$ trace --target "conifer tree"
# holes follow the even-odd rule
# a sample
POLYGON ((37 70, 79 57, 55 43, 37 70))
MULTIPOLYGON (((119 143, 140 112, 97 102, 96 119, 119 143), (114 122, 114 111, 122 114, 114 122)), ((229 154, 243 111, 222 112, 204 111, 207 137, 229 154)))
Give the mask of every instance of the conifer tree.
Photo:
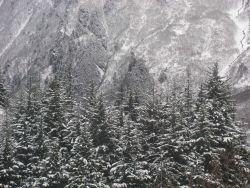
POLYGON ((137 97, 130 89, 129 94, 126 107, 125 106, 125 110, 130 117, 131 120, 135 122, 137 121, 138 114, 137 113, 136 109, 136 105, 138 101, 137 102, 137 97))
POLYGON ((3 132, 3 145, 2 150, 0 154, 0 187, 6 187, 6 188, 18 186, 17 184, 18 174, 15 172, 14 165, 16 165, 16 163, 13 159, 13 144, 12 140, 11 127, 10 127, 8 118, 7 116, 5 122, 3 126, 4 126, 2 130, 3 132))
POLYGON ((241 169, 247 162, 245 157, 247 152, 244 146, 244 142, 243 134, 237 124, 234 115, 234 103, 233 103, 228 84, 219 76, 218 65, 215 64, 209 79, 205 86, 206 87, 201 87, 199 92, 196 107, 196 113, 195 124, 193 128, 194 150, 193 152, 198 152, 193 154, 197 167, 193 173, 195 178, 191 180, 193 186, 202 187, 200 186, 207 187, 213 186, 220 187, 228 186, 235 187, 245 187, 247 180, 241 177, 246 177, 248 167, 245 166, 245 170, 241 169), (236 162, 238 157, 235 156, 241 156, 241 162, 236 162), (239 151, 239 147, 241 151, 245 150, 244 155, 239 151), (240 164, 242 165, 235 165, 240 164))
POLYGON ((240 184, 245 187, 244 182, 240 181, 241 182, 236 183, 239 176, 235 172, 239 166, 233 164, 237 164, 235 157, 240 153, 237 153, 237 147, 244 143, 243 134, 240 129, 236 123, 235 116, 235 109, 231 94, 229 85, 219 75, 219 71, 218 64, 215 64, 212 70, 212 72, 208 81, 206 84, 207 94, 207 109, 209 124, 210 138, 210 143, 213 152, 209 155, 210 159, 209 162, 210 172, 215 178, 217 182, 226 185, 235 186, 240 184), (232 162, 228 165, 228 161, 232 162))
POLYGON ((58 140, 60 147, 66 147, 65 143, 64 142, 64 138, 66 129, 65 124, 65 119, 63 105, 63 100, 61 87, 60 82, 57 77, 55 77, 50 84, 46 96, 45 105, 46 107, 44 111, 45 111, 44 122, 44 128, 47 135, 48 133, 49 138, 53 140, 54 139, 58 140))
POLYGON ((54 141, 47 142, 45 143, 50 145, 45 159, 41 161, 40 166, 41 166, 40 175, 41 175, 39 179, 37 179, 36 184, 37 187, 59 188, 64 187, 67 183, 67 177, 64 177, 64 175, 61 167, 62 165, 61 161, 63 156, 61 156, 60 146, 58 141, 54 140, 54 141))
MULTIPOLYGON (((69 151, 67 147, 67 140, 63 139, 67 136, 67 129, 65 123, 65 116, 63 106, 64 102, 63 97, 63 93, 62 88, 60 84, 60 81, 57 76, 51 81, 49 88, 45 95, 45 99, 43 103, 44 107, 43 114, 44 112, 43 121, 40 130, 40 134, 44 133, 45 137, 43 136, 45 145, 51 143, 47 149, 48 151, 45 157, 45 161, 42 161, 41 166, 44 170, 42 173, 49 182, 48 186, 63 186, 67 180, 68 177, 63 175, 66 170, 66 164, 69 158, 69 151)), ((47 182, 43 182, 42 185, 47 182)))
POLYGON ((153 168, 155 179, 154 186, 161 184, 167 187, 171 187, 185 185, 187 184, 188 180, 187 174, 190 173, 189 163, 191 159, 189 155, 191 148, 187 126, 183 121, 185 117, 183 107, 184 106, 182 102, 183 98, 182 94, 177 90, 176 86, 174 86, 172 93, 164 104, 161 105, 160 114, 161 119, 160 122, 161 131, 158 135, 158 149, 157 147, 158 154, 155 160, 157 163, 151 167, 153 168))
POLYGON ((194 111, 195 105, 194 107, 195 102, 193 98, 193 94, 192 83, 191 78, 192 80, 191 70, 189 69, 187 69, 187 80, 185 84, 183 95, 183 112, 182 116, 183 120, 183 123, 186 129, 189 129, 192 125, 194 117, 194 111))
POLYGON ((6 89, 4 85, 4 81, 2 73, 0 71, 0 107, 6 107, 8 103, 7 93, 6 89))
POLYGON ((42 167, 40 165, 43 160, 44 160, 47 153, 47 147, 45 143, 46 137, 44 130, 43 124, 43 120, 42 109, 43 111, 42 98, 44 97, 40 87, 40 83, 36 82, 34 77, 30 77, 28 81, 27 90, 27 103, 25 119, 26 125, 28 128, 28 132, 30 139, 30 143, 29 143, 32 154, 30 160, 31 161, 31 165, 30 170, 32 175, 29 177, 29 181, 27 185, 28 186, 32 186, 40 179, 42 175, 40 172, 42 171, 42 167))
POLYGON ((117 125, 119 126, 117 127, 122 127, 124 124, 124 118, 125 98, 124 100, 125 96, 125 91, 123 85, 121 85, 116 94, 115 97, 114 107, 113 111, 114 115, 117 119, 115 120, 117 125))
POLYGON ((15 139, 15 148, 13 156, 17 164, 15 167, 15 171, 17 174, 18 179, 16 181, 19 187, 20 186, 24 186, 29 184, 31 179, 30 178, 32 175, 32 168, 33 152, 32 141, 31 128, 29 122, 27 121, 28 119, 27 100, 23 96, 22 92, 15 111, 15 116, 12 123, 14 137, 15 139))
POLYGON ((138 115, 136 111, 139 107, 131 91, 128 97, 128 103, 126 107, 125 105, 126 114, 124 118, 124 123, 122 127, 120 127, 121 131, 121 136, 119 139, 119 147, 122 151, 122 157, 121 155, 120 160, 113 164, 111 171, 112 183, 113 181, 112 187, 119 187, 146 187, 151 178, 149 175, 148 166, 148 162, 144 160, 146 159, 142 153, 142 145, 141 141, 143 137, 142 130, 142 124, 137 121, 138 115))
POLYGON ((92 183, 96 183, 90 181, 94 179, 91 176, 91 172, 92 174, 93 170, 91 166, 91 160, 90 156, 92 151, 92 145, 90 136, 89 127, 88 128, 85 123, 79 126, 81 127, 80 133, 75 140, 73 147, 71 151, 72 157, 70 158, 68 170, 69 174, 69 181, 66 187, 69 188, 81 187, 83 188, 88 186, 92 183))

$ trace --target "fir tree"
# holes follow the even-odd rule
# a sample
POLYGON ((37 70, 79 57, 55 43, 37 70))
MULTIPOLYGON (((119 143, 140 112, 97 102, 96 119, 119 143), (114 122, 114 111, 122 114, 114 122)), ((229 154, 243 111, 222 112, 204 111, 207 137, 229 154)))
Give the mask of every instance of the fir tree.
POLYGON ((48 90, 46 95, 46 99, 44 102, 46 107, 44 111, 45 111, 44 122, 44 129, 49 138, 53 140, 54 139, 58 139, 60 146, 61 147, 65 147, 64 139, 63 139, 65 135, 65 128, 66 130, 65 123, 65 118, 64 114, 62 94, 61 89, 60 82, 56 77, 51 83, 48 90))
POLYGON ((90 175, 93 169, 91 167, 91 160, 90 156, 92 147, 90 135, 88 127, 85 125, 81 125, 81 128, 80 133, 75 140, 73 147, 71 151, 72 156, 69 162, 69 168, 67 169, 69 173, 69 182, 66 187, 68 188, 83 187, 83 188, 88 186, 92 183, 91 180, 92 179, 90 175))
POLYGON ((0 157, 0 187, 9 188, 18 186, 17 183, 18 175, 15 171, 14 165, 16 165, 15 159, 14 161, 13 158, 13 145, 12 141, 11 128, 9 124, 8 117, 7 117, 4 125, 3 132, 3 146, 2 151, 0 157))
POLYGON ((13 156, 17 165, 15 165, 15 171, 17 174, 18 179, 17 179, 16 183, 20 186, 24 186, 29 184, 31 179, 28 178, 32 176, 32 166, 33 154, 34 150, 33 149, 32 142, 31 127, 28 120, 29 120, 28 116, 29 116, 27 108, 27 99, 26 101, 22 94, 21 93, 21 95, 19 101, 16 108, 15 115, 14 119, 12 124, 15 141, 15 148, 13 156))
POLYGON ((209 79, 205 86, 201 88, 198 96, 196 108, 196 127, 194 127, 195 149, 197 153, 195 159, 198 167, 194 172, 196 175, 191 183, 197 187, 208 187, 212 186, 221 187, 225 186, 240 187, 245 187, 247 180, 238 175, 247 174, 248 171, 246 166, 244 171, 238 170, 243 168, 240 166, 247 163, 246 157, 244 157, 247 152, 246 149, 240 151, 246 150, 243 155, 239 152, 238 148, 246 148, 240 144, 244 144, 243 134, 236 123, 235 118, 234 103, 233 103, 228 84, 219 76, 217 63, 215 65, 209 79), (241 162, 237 162, 236 156, 241 156, 241 162), (234 164, 242 164, 239 166, 234 164), (239 171, 243 172, 239 173, 239 171))
POLYGON ((7 91, 4 85, 4 81, 3 76, 0 71, 0 107, 5 107, 9 104, 8 103, 7 91))

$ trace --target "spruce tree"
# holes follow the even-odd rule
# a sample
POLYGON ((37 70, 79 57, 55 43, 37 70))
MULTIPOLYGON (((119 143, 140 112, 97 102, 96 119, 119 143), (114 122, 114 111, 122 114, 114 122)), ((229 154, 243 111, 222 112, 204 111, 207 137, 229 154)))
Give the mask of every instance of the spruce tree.
POLYGON ((80 133, 76 138, 71 151, 72 157, 71 157, 69 162, 67 171, 69 172, 69 181, 66 187, 69 188, 83 187, 82 188, 89 186, 93 183, 96 183, 91 181, 94 178, 90 176, 92 172, 93 172, 90 155, 91 155, 92 149, 91 137, 90 134, 89 129, 86 124, 81 124, 80 127, 80 133))
MULTIPOLYGON (((41 166, 44 170, 42 172, 44 179, 48 179, 48 186, 55 186, 61 187, 65 185, 67 181, 68 177, 64 176, 66 169, 66 164, 69 158, 69 151, 67 147, 67 140, 63 139, 67 136, 67 128, 65 122, 65 116, 63 106, 64 102, 63 97, 63 90, 61 86, 60 81, 57 75, 52 81, 49 86, 48 90, 47 90, 45 95, 45 99, 43 103, 44 107, 43 112, 44 113, 43 117, 43 121, 40 130, 40 134, 44 133, 45 137, 43 136, 45 145, 49 144, 47 149, 48 151, 45 157, 45 161, 42 161, 41 166)), ((42 183, 42 185, 47 183, 46 182, 42 183)))
MULTIPOLYGON (((210 156, 211 160, 210 162, 211 174, 218 177, 216 180, 222 184, 230 186, 234 186, 238 185, 245 186, 244 181, 238 180, 240 179, 237 172, 239 166, 235 165, 236 163, 236 155, 242 155, 237 152, 238 147, 242 148, 241 146, 244 141, 244 136, 236 122, 235 117, 235 109, 231 94, 229 85, 220 77, 219 72, 218 64, 215 64, 212 70, 212 72, 208 81, 206 84, 207 94, 207 108, 210 131, 211 142, 210 143, 213 152, 210 156), (230 160, 231 164, 227 165, 230 160)), ((240 161, 244 163, 246 162, 240 161)))
POLYGON ((229 85, 219 76, 218 65, 215 64, 209 79, 205 85, 205 87, 202 86, 199 93, 197 101, 196 110, 195 126, 193 128, 194 133, 193 137, 194 139, 194 152, 198 152, 192 155, 196 156, 195 160, 198 167, 194 171, 194 177, 191 182, 193 186, 202 187, 208 187, 212 186, 221 187, 245 187, 247 182, 247 175, 248 171, 247 162, 247 152, 244 145, 245 141, 244 136, 235 120, 235 110, 229 85))
POLYGON ((65 119, 63 111, 63 102, 61 94, 62 95, 60 82, 57 77, 55 77, 50 84, 46 96, 46 100, 44 101, 46 106, 44 120, 45 126, 45 130, 48 135, 51 139, 58 139, 60 146, 64 146, 63 139, 65 128, 65 119))
POLYGON ((18 186, 25 186, 29 185, 31 179, 29 178, 32 176, 33 154, 34 150, 32 145, 31 124, 29 124, 28 118, 29 116, 27 106, 27 101, 25 97, 24 98, 21 92, 20 98, 17 103, 16 109, 15 112, 15 116, 12 123, 13 131, 15 142, 14 158, 17 164, 16 166, 15 164, 15 173, 16 171, 18 177, 17 182, 18 186))
POLYGON ((9 124, 9 122, 8 117, 7 117, 3 126, 3 130, 2 128, 3 134, 3 145, 2 150, 0 154, 0 187, 9 188, 18 186, 17 182, 18 176, 19 175, 15 172, 14 165, 16 165, 16 163, 14 159, 13 158, 13 146, 11 128, 9 124))
POLYGON ((0 107, 6 107, 8 104, 7 91, 4 85, 4 81, 2 73, 0 71, 0 107))

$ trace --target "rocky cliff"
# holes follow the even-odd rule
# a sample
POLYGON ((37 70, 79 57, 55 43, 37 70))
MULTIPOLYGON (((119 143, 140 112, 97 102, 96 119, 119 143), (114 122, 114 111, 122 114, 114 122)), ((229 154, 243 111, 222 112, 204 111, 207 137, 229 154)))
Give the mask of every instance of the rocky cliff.
POLYGON ((182 81, 187 67, 191 68, 194 80, 197 84, 205 77, 207 69, 217 61, 220 65, 222 74, 231 77, 239 98, 249 100, 248 87, 250 83, 249 62, 250 53, 248 49, 249 3, 245 0, 130 0, 0 0, 0 63, 1 68, 9 79, 14 91, 25 79, 28 72, 38 72, 43 83, 52 75, 56 65, 66 65, 70 63, 73 65, 74 73, 81 84, 86 84, 91 80, 95 80, 99 85, 101 90, 107 92, 121 84, 121 83, 149 92, 152 85, 156 85, 159 90, 166 90, 173 81, 177 82, 182 81))

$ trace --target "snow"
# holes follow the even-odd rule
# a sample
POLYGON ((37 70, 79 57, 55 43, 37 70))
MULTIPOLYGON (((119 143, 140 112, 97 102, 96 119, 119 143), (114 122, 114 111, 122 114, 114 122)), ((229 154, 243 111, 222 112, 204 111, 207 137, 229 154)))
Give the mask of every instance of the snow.
POLYGON ((120 183, 114 183, 112 186, 112 188, 127 188, 127 185, 124 183, 118 184, 120 183))
POLYGON ((130 29, 140 30, 146 25, 147 17, 145 14, 143 15, 138 16, 132 15, 130 17, 130 21, 131 19, 130 25, 130 29))
POLYGON ((247 137, 247 142, 250 147, 250 131, 249 129, 246 133, 247 137))
POLYGON ((238 83, 234 85, 234 87, 240 89, 241 88, 245 88, 246 86, 250 86, 250 78, 249 78, 245 75, 237 82, 238 83))
POLYGON ((192 2, 191 2, 188 0, 184 0, 184 1, 188 8, 191 8, 192 6, 192 2))
POLYGON ((207 58, 211 58, 212 56, 210 51, 208 49, 206 52, 205 50, 202 54, 202 57, 207 58))
POLYGON ((31 14, 29 14, 22 24, 21 24, 19 28, 16 32, 16 33, 13 34, 13 36, 9 42, 5 47, 0 53, 0 57, 9 49, 17 38, 21 33, 29 21, 31 17, 31 14))
POLYGON ((152 6, 153 2, 152 0, 143 0, 145 1, 139 0, 134 0, 134 2, 138 7, 139 5, 142 9, 146 10, 150 8, 152 6))
MULTIPOLYGON (((248 27, 250 23, 249 20, 247 13, 247 11, 245 11, 244 7, 246 7, 245 3, 247 3, 243 0, 242 1, 238 1, 238 5, 233 9, 231 9, 227 12, 232 21, 235 23, 237 29, 234 37, 235 39, 236 44, 235 46, 237 50, 238 48, 238 54, 232 59, 237 59, 237 55, 238 56, 246 50, 249 46, 248 41, 247 43, 248 37, 249 29, 248 27)), ((220 72, 221 76, 229 76, 225 74, 227 74, 231 67, 231 64, 226 64, 220 72)), ((239 88, 241 88, 245 86, 250 84, 250 80, 246 80, 245 78, 241 80, 236 87, 239 88)))
POLYGON ((247 40, 247 34, 249 30, 249 28, 248 30, 249 20, 247 16, 244 11, 244 8, 242 8, 246 5, 240 1, 239 2, 237 7, 236 5, 236 8, 229 10, 228 13, 230 17, 237 27, 237 31, 235 35, 236 46, 239 51, 239 53, 241 53, 248 47, 247 40))
POLYGON ((4 115, 4 110, 0 108, 0 114, 1 116, 4 115))
MULTIPOLYGON (((47 4, 48 3, 52 8, 53 4, 52 0, 45 0, 47 4)), ((38 0, 38 3, 44 3, 44 0, 38 0)))
POLYGON ((102 12, 101 10, 102 14, 102 22, 105 29, 106 35, 107 36, 109 36, 109 32, 107 31, 109 31, 107 22, 105 18, 104 8, 103 10, 103 8, 105 4, 104 0, 102 0, 101 3, 101 8, 102 12))
POLYGON ((174 27, 173 31, 174 31, 176 35, 184 35, 188 29, 190 25, 191 24, 185 21, 186 20, 182 20, 174 27))
POLYGON ((0 3, 0 8, 2 4, 3 4, 4 0, 1 0, 0 3))
POLYGON ((231 137, 227 137, 223 138, 224 143, 225 142, 229 142, 232 141, 233 138, 231 137))
POLYGON ((97 65, 96 65, 101 78, 104 76, 104 71, 97 65))
POLYGON ((43 81, 45 81, 47 77, 48 78, 52 73, 52 66, 50 66, 44 70, 41 74, 41 77, 43 81))
POLYGON ((47 0, 47 1, 50 5, 52 7, 53 6, 53 2, 51 0, 47 0))
MULTIPOLYGON (((5 112, 4 111, 1 107, 0 110, 0 125, 3 123, 4 119, 5 112)), ((1 126, 0 129, 1 131, 1 126)))

